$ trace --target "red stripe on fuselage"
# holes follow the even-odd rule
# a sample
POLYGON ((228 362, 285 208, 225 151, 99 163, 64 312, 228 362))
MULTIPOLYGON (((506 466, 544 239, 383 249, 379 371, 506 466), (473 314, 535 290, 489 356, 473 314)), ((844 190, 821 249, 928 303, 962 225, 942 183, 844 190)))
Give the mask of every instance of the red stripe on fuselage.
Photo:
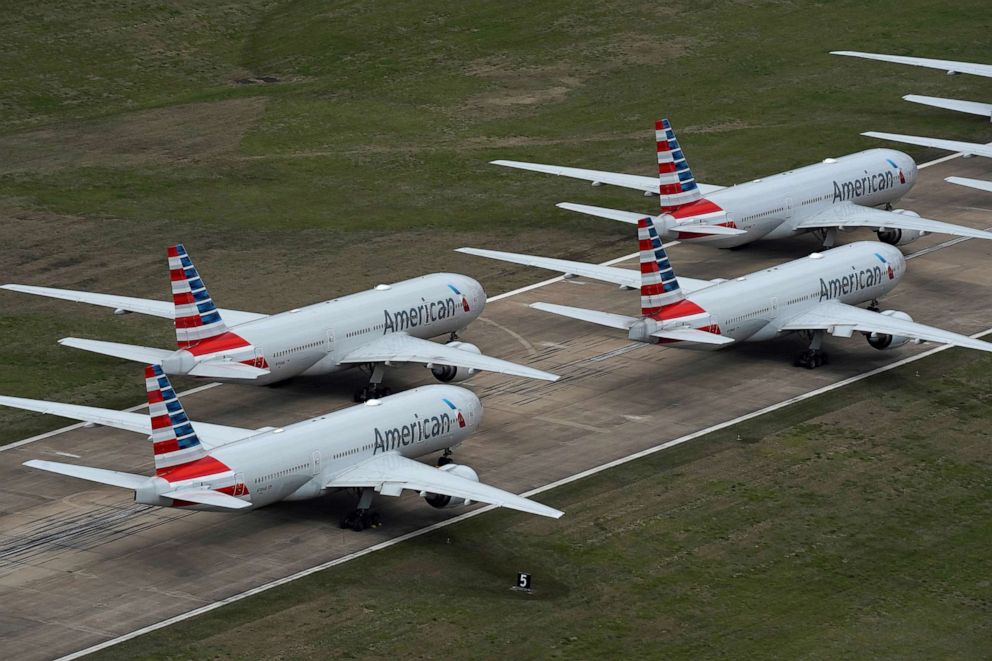
POLYGON ((669 213, 676 219, 683 219, 723 211, 723 209, 714 203, 704 198, 678 207, 669 213))
POLYGON ((228 331, 216 336, 199 341, 184 348, 194 356, 200 356, 208 354, 252 346, 246 340, 234 333, 228 331))
POLYGON ((155 474, 171 482, 178 482, 228 472, 232 469, 210 455, 191 462, 163 468, 157 469, 155 474))
POLYGON ((705 313, 705 310, 695 303, 688 299, 684 299, 675 303, 664 306, 656 313, 651 315, 654 319, 661 321, 676 319, 693 315, 705 313))

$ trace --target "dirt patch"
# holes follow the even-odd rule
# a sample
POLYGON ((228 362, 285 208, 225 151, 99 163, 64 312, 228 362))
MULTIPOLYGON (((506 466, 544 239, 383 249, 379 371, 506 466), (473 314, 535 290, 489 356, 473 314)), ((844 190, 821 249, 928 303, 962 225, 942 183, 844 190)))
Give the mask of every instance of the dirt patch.
POLYGON ((236 151, 244 134, 262 117, 267 99, 262 96, 144 110, 99 120, 68 123, 0 138, 0 152, 5 153, 0 165, 0 174, 19 172, 49 172, 65 168, 82 167, 123 167, 165 163, 209 161, 236 151))

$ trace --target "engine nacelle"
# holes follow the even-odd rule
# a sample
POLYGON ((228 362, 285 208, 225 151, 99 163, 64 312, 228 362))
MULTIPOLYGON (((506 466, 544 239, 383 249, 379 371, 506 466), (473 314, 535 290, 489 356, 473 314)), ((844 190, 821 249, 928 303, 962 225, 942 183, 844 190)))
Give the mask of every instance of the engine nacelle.
MULTIPOLYGON (((896 246, 900 246, 909 244, 927 234, 924 230, 911 230, 895 228, 884 228, 877 231, 877 235, 879 240, 885 243, 896 246)), ((919 214, 909 210, 897 209, 891 212, 893 213, 918 218, 919 214)))
MULTIPOLYGON (((880 350, 886 350, 898 348, 904 345, 911 340, 911 338, 878 333, 870 333, 867 337, 868 343, 874 348, 880 350)), ((887 310, 880 313, 883 315, 906 321, 913 321, 911 317, 906 313, 895 310, 887 310)))
MULTIPOLYGON (((470 505, 472 501, 461 498, 453 498, 449 495, 428 493, 425 497, 426 502, 431 506, 439 509, 455 507, 460 507, 470 505)), ((476 472, 471 468, 465 465, 453 464, 446 464, 438 469, 475 482, 479 482, 479 478, 476 472)))
MULTIPOLYGON (((434 365, 431 369, 433 376, 439 381, 443 383, 457 383, 465 381, 473 376, 478 371, 471 368, 459 367, 447 365, 434 365)), ((446 346, 471 353, 481 355, 481 350, 476 346, 466 342, 454 341, 447 343, 446 346)))

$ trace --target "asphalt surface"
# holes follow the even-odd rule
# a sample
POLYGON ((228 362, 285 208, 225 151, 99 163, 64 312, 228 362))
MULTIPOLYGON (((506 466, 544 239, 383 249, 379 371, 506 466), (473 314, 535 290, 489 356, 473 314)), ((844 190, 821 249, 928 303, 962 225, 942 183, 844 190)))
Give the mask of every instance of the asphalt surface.
MULTIPOLYGON (((0 452, 0 642, 6 659, 42 659, 73 652, 459 514, 458 510, 435 511, 414 495, 376 500, 385 525, 359 534, 338 529, 338 519, 355 504, 348 493, 233 515, 136 506, 126 491, 23 468, 26 459, 49 459, 151 474, 150 444, 141 435, 100 427, 76 429, 0 452)), ((558 373, 564 378, 555 384, 484 374, 467 383, 482 397, 486 410, 482 430, 456 452, 456 460, 470 465, 491 485, 522 492, 904 358, 928 347, 909 346, 893 351, 875 351, 860 337, 826 339, 832 363, 815 371, 793 368, 792 359, 805 345, 798 337, 706 353, 630 343, 622 333, 528 309, 527 303, 544 301, 636 315, 639 293, 580 279, 555 283, 492 302, 464 337, 493 355, 558 373)), ((969 335, 992 327, 992 292, 989 288, 992 241, 968 240, 927 251, 954 238, 932 235, 903 248, 907 254, 922 251, 883 307, 907 311, 915 320, 969 335)), ((277 426, 347 406, 362 377, 356 372, 335 379, 298 380, 279 387, 219 386, 183 398, 191 419, 246 427, 277 426)), ((978 228, 992 228, 992 195, 942 182, 950 174, 992 179, 992 160, 960 158, 922 170, 919 184, 902 205, 928 217, 978 228)), ((816 240, 808 238, 720 251, 682 244, 669 250, 677 274, 699 278, 733 277, 817 250, 816 240)), ((427 370, 408 366, 386 375, 394 389, 432 382, 427 370)), ((841 234, 844 241, 875 238, 868 230, 841 234)), ((141 376, 136 370, 135 403, 142 401, 141 376)), ((475 258, 453 256, 453 270, 475 258)), ((554 275, 533 268, 535 282, 554 275)), ((569 525, 566 517, 549 525, 569 525)))

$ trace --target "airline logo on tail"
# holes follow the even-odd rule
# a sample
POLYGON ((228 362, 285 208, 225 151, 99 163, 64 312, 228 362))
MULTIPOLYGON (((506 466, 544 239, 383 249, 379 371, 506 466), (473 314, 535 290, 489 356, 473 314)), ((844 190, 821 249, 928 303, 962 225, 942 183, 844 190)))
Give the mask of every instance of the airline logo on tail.
POLYGON ((456 412, 456 418, 459 428, 463 428, 467 425, 463 415, 460 410, 458 410, 455 404, 446 398, 441 400, 450 408, 456 412))
POLYGON ((692 172, 688 165, 668 119, 662 119, 656 122, 656 139, 659 182, 660 208, 662 212, 670 212, 680 207, 700 199, 701 195, 692 172))
POLYGON ((172 483, 193 479, 230 473, 229 467, 209 455, 201 443, 196 433, 161 366, 157 365, 147 365, 144 370, 151 428, 156 474, 172 483))
POLYGON ((173 299, 175 308, 175 325, 178 345, 181 349, 189 347, 207 339, 223 335, 227 329, 203 282, 183 245, 177 244, 167 249, 173 299))
POLYGON ((640 253, 641 291, 641 301, 642 315, 651 316, 660 312, 663 307, 678 302, 684 298, 664 248, 651 219, 643 218, 638 221, 638 238, 640 253))

